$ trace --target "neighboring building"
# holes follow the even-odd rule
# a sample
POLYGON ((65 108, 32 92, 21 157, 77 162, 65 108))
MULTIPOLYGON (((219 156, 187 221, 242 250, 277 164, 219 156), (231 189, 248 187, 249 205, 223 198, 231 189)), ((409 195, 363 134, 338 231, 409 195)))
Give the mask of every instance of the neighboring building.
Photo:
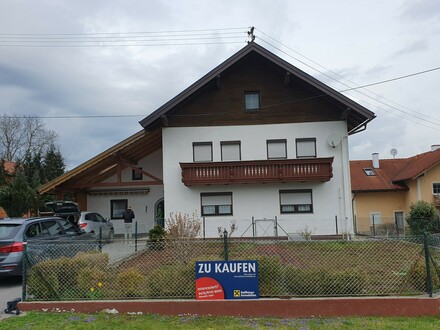
POLYGON ((377 234, 384 227, 393 233, 397 232, 402 233, 406 223, 405 220, 411 204, 418 201, 434 202, 437 208, 440 208, 440 146, 432 146, 432 150, 409 158, 401 159, 379 159, 378 154, 373 154, 373 160, 360 160, 350 161, 352 190, 353 196, 353 206, 355 221, 355 232, 363 234, 377 234))
MULTIPOLYGON (((372 112, 293 66, 255 43, 250 43, 245 47, 140 122, 143 130, 42 187, 39 192, 56 194, 58 199, 71 194, 83 209, 98 211, 113 220, 119 219, 124 208, 129 204, 134 209, 140 233, 147 231, 172 213, 196 213, 204 219, 203 233, 208 237, 218 236, 218 227, 228 228, 232 220, 239 227, 233 236, 261 236, 284 235, 309 229, 318 235, 353 233, 352 211, 347 137, 365 129, 374 116, 372 112)), ((122 221, 114 221, 116 233, 122 233, 122 221)))
MULTIPOLYGON (((6 178, 7 180, 11 178, 12 178, 13 174, 14 174, 16 162, 6 161, 4 163, 4 169, 5 173, 8 177, 6 178)), ((7 214, 1 206, 0 209, 0 219, 7 217, 7 214)))

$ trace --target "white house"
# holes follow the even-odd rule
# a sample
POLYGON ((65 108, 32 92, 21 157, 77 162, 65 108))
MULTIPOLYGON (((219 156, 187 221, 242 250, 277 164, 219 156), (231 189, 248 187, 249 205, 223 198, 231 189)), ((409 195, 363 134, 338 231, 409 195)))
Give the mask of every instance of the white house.
POLYGON ((140 122, 143 130, 40 188, 40 193, 53 193, 58 198, 74 198, 83 209, 97 211, 113 220, 117 233, 122 233, 121 211, 129 204, 135 210, 139 233, 144 233, 173 213, 197 214, 203 223, 203 232, 206 237, 218 236, 219 228, 230 229, 231 223, 238 227, 233 236, 282 236, 307 230, 317 235, 329 235, 353 232, 348 147, 348 136, 365 129, 374 116, 372 112, 276 56, 253 41, 140 122))

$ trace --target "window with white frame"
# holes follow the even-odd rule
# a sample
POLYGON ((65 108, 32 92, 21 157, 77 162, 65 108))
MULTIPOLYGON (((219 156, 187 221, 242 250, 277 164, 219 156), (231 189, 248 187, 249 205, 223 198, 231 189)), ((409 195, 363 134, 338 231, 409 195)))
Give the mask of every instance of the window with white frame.
POLYGON ((225 141, 221 142, 221 155, 222 161, 237 161, 241 160, 241 146, 240 141, 225 141))
POLYGON ((267 140, 267 158, 270 159, 286 159, 287 157, 287 140, 283 139, 280 139, 276 140, 267 140))
POLYGON ((300 138, 296 139, 296 152, 297 158, 313 158, 317 156, 316 149, 316 138, 300 138))
POLYGON ((313 213, 313 207, 312 190, 306 189, 299 190, 279 190, 280 200, 280 213, 313 213))
POLYGON ((440 195, 440 183, 436 183, 436 182, 432 184, 433 188, 433 194, 436 195, 440 195))
POLYGON ((245 110, 248 111, 255 111, 259 110, 260 106, 260 93, 257 91, 253 91, 251 92, 245 92, 244 94, 244 98, 245 110))
POLYGON ((196 162, 209 162, 213 160, 212 143, 213 142, 194 142, 193 145, 193 161, 196 162))
POLYGON ((381 224, 381 212, 370 212, 370 224, 374 226, 374 225, 381 224))
POLYGON ((201 193, 201 216, 214 216, 231 215, 233 214, 232 203, 232 192, 225 192, 221 193, 201 193))

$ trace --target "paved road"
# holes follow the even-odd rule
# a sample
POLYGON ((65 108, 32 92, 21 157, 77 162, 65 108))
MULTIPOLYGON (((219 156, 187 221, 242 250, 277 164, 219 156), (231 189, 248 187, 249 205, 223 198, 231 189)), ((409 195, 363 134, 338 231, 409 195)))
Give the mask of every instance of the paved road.
POLYGON ((0 320, 4 318, 10 316, 14 316, 10 314, 5 314, 4 311, 7 306, 7 302, 17 298, 21 297, 22 293, 21 279, 13 278, 0 278, 0 320))

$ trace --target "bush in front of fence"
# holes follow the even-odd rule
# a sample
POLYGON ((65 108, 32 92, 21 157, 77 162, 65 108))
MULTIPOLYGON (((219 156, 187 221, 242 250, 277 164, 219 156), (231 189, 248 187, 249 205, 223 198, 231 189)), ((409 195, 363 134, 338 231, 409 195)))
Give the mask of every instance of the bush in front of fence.
MULTIPOLYGON (((421 292, 427 292, 427 281, 426 283, 427 273, 426 268, 425 259, 421 257, 416 261, 408 272, 407 277, 408 275, 409 282, 414 289, 421 292)), ((430 260, 431 276, 431 284, 434 291, 440 289, 440 270, 438 264, 430 260)))

